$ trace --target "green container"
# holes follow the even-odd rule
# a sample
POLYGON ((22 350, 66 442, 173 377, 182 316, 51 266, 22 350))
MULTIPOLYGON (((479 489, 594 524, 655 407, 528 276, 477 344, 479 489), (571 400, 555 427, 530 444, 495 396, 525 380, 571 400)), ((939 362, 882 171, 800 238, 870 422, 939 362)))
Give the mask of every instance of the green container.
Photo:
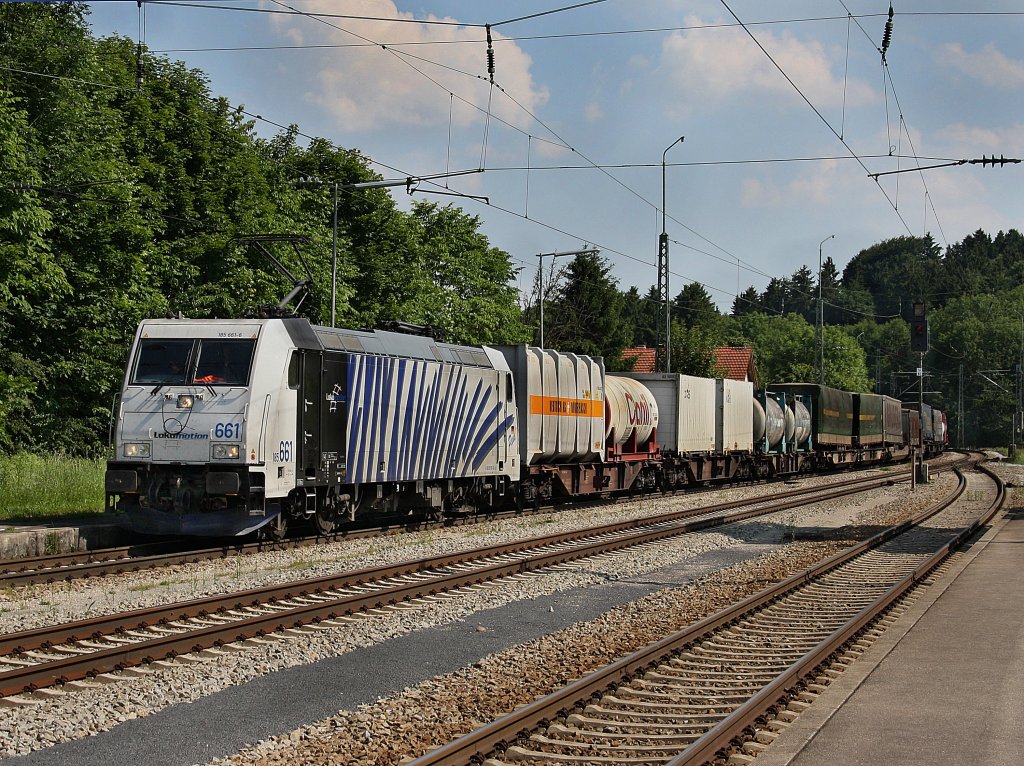
POLYGON ((854 427, 854 443, 859 446, 873 445, 882 443, 884 439, 884 397, 880 395, 867 393, 853 393, 854 415, 853 419, 854 427))
POLYGON ((771 390, 809 397, 812 403, 812 435, 815 445, 823 447, 852 446, 854 437, 854 407, 853 394, 830 387, 807 383, 772 384, 771 390))

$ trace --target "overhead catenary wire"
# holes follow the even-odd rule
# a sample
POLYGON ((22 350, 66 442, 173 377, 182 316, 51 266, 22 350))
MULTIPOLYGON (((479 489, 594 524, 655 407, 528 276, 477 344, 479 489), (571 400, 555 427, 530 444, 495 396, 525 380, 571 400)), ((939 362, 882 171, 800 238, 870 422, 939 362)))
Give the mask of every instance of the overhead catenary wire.
MULTIPOLYGON (((249 116, 259 119, 282 128, 286 127, 278 123, 272 122, 274 121, 267 120, 260 115, 254 114, 250 112, 244 112, 249 116)), ((528 140, 532 143, 533 136, 528 134, 528 140)), ((375 164, 381 164, 371 158, 369 160, 375 164)), ((679 164, 681 165, 686 164, 690 164, 692 163, 672 163, 675 164, 679 164)), ((716 247, 719 247, 713 243, 710 243, 716 247)), ((856 157, 851 157, 851 159, 856 159, 856 157)), ((542 137, 538 140, 544 140, 542 137)), ((726 292, 728 295, 727 291, 722 291, 720 292, 726 292)), ((609 165, 604 167, 610 167, 609 165)), ((698 163, 693 163, 694 165, 698 163)), ((676 220, 673 218, 674 222, 676 220)), ((736 256, 731 256, 734 258, 736 256)), ((723 252, 725 252, 723 248, 723 252)), ((304 135, 306 134, 301 134, 304 135)))
MULTIPOLYGON (((927 169, 920 166, 921 160, 931 160, 919 155, 910 132, 906 127, 903 108, 899 98, 891 72, 883 52, 883 47, 886 52, 891 41, 893 8, 890 2, 885 31, 890 39, 886 40, 883 34, 883 46, 875 49, 882 53, 883 89, 886 93, 887 130, 888 130, 888 91, 891 90, 894 101, 900 114, 901 130, 901 137, 905 133, 911 149, 911 157, 917 164, 919 170, 927 169), (888 81, 888 90, 885 90, 885 81, 888 81)), ((930 191, 923 173, 918 173, 924 190, 926 205, 930 206, 941 237, 947 249, 949 245, 931 198, 930 191)), ((870 34, 858 21, 857 24, 865 38, 874 46, 874 41, 870 34)), ((840 5, 849 12, 844 0, 839 0, 840 5)), ((897 152, 897 163, 903 154, 897 152)), ((900 15, 919 15, 914 13, 900 15)))
MULTIPOLYGON (((30 75, 108 89, 126 91, 131 89, 126 86, 120 86, 61 75, 53 75, 0 65, 0 69, 30 75)), ((669 270, 673 276, 698 284, 707 290, 736 299, 744 300, 742 296, 690 277, 678 272, 669 270)), ((209 222, 196 219, 186 219, 168 214, 156 213, 158 217, 186 223, 203 224, 207 232, 230 232, 230 227, 220 226, 210 227, 209 222)), ((614 254, 643 265, 654 267, 653 262, 599 243, 594 244, 603 251, 614 254)), ((585 239, 561 228, 535 218, 526 219, 551 231, 577 239, 585 239)), ((291 127, 252 112, 239 108, 239 112, 283 130, 287 130, 291 127)), ((488 201, 489 207, 515 217, 524 218, 521 214, 488 201)), ((678 241, 677 244, 714 257, 719 257, 678 241)), ((395 172, 402 173, 396 168, 371 159, 370 161, 395 172)), ((311 140, 315 137, 296 129, 295 133, 311 140)), ((192 115, 175 110, 180 116, 187 119, 195 119, 192 115)), ((242 143, 236 136, 225 134, 230 140, 241 145, 242 143)), ((459 175, 469 173, 481 172, 476 170, 465 170, 454 173, 459 175)), ((433 179, 425 179, 425 183, 437 185, 433 179)), ((527 262, 514 258, 516 262, 529 266, 527 262)), ((82 196, 68 193, 64 196, 78 197, 82 196)), ((351 190, 339 190, 352 194, 357 193, 351 190)), ((763 311, 773 311, 767 307, 762 307, 763 311)), ((92 201, 106 202, 106 200, 93 199, 92 201)), ((738 260, 736 256, 729 253, 731 258, 738 260)), ((126 204, 121 201, 111 201, 120 204, 126 204)))

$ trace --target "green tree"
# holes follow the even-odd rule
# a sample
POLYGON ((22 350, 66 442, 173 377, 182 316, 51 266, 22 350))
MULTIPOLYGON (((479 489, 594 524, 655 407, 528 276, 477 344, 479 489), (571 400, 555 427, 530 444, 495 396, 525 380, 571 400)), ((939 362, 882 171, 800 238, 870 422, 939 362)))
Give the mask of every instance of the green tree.
POLYGON ((685 328, 701 327, 712 328, 716 325, 720 315, 714 302, 704 286, 697 282, 691 282, 683 287, 673 301, 673 317, 679 320, 685 328))
POLYGON ((597 252, 577 255, 569 265, 565 281, 556 298, 546 311, 545 330, 546 342, 549 347, 594 356, 603 356, 610 370, 621 367, 621 352, 629 343, 628 327, 621 319, 622 296, 610 274, 611 268, 607 260, 597 252))
MULTIPOLYGON (((783 317, 753 314, 739 319, 740 328, 746 342, 754 347, 760 379, 764 385, 780 382, 817 382, 814 350, 815 328, 800 316, 791 313, 783 317)), ((852 391, 867 391, 870 387, 866 369, 864 351, 849 334, 837 327, 825 327, 825 346, 824 381, 826 385, 852 391)))
POLYGON ((431 202, 416 202, 412 213, 420 225, 420 273, 423 281, 416 318, 444 329, 450 342, 475 344, 490 343, 514 343, 526 341, 528 335, 518 309, 516 289, 512 281, 517 273, 506 252, 490 246, 486 237, 479 230, 480 220, 451 205, 442 206, 431 202))
POLYGON ((671 339, 672 351, 672 371, 681 374, 705 377, 719 377, 723 374, 717 369, 715 361, 715 348, 720 345, 718 336, 713 326, 699 323, 689 326, 678 320, 674 320, 671 339))
POLYGON ((732 307, 731 315, 735 317, 740 317, 753 312, 760 311, 762 309, 760 296, 755 287, 751 286, 735 297, 732 307))
POLYGON ((844 268, 842 283, 845 289, 867 291, 873 298, 874 308, 872 313, 883 316, 905 313, 913 301, 922 300, 934 306, 942 296, 941 279, 941 259, 939 249, 931 236, 921 237, 900 237, 887 240, 860 251, 844 268))

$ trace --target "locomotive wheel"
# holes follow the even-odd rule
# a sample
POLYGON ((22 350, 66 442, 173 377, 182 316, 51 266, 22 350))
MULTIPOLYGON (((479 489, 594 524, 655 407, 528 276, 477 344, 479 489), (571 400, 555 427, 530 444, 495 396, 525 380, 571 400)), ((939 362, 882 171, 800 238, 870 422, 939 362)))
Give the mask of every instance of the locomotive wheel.
POLYGON ((283 511, 276 516, 274 520, 260 529, 261 538, 270 542, 278 542, 284 539, 287 533, 288 525, 288 518, 285 512, 283 511))
POLYGON ((337 507, 331 503, 324 503, 316 512, 314 516, 314 521, 318 534, 326 536, 332 534, 339 527, 337 507))

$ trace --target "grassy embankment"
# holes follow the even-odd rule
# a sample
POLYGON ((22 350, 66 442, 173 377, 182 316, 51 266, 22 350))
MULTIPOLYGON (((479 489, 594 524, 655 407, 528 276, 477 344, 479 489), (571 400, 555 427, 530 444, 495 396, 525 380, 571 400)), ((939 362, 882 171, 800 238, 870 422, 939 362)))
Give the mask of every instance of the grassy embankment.
POLYGON ((0 456, 0 522, 33 520, 61 516, 88 515, 102 512, 104 501, 104 480, 105 460, 77 458, 59 456, 45 457, 22 453, 10 456, 0 456))

